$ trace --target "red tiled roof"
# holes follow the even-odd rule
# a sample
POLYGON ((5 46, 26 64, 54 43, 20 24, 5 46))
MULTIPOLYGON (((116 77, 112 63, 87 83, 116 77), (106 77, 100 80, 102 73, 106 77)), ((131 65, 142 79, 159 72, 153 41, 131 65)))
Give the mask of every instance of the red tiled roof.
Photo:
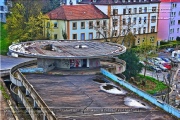
POLYGON ((67 20, 83 20, 87 19, 85 20, 96 19, 108 19, 108 16, 106 15, 95 6, 93 5, 65 5, 61 6, 52 11, 46 14, 50 17, 50 19, 58 20, 56 19, 67 20))

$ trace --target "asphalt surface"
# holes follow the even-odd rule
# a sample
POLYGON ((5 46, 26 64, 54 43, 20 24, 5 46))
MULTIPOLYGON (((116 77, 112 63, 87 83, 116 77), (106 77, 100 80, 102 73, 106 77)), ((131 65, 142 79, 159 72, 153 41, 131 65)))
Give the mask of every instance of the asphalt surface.
POLYGON ((5 70, 10 69, 14 66, 23 62, 24 62, 35 59, 36 58, 25 58, 19 57, 17 58, 8 56, 4 56, 0 55, 0 62, 1 62, 0 66, 0 70, 5 70))

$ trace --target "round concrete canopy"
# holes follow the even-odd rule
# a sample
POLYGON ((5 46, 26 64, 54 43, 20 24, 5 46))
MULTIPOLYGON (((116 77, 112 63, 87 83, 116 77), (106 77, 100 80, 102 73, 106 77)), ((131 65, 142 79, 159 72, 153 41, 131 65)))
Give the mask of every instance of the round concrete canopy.
POLYGON ((115 56, 123 53, 126 51, 126 47, 123 46, 118 44, 107 42, 103 42, 87 41, 67 40, 35 40, 37 41, 21 42, 23 43, 14 44, 8 47, 10 52, 19 54, 19 55, 31 57, 42 58, 62 59, 87 58, 98 58, 108 56, 115 56))

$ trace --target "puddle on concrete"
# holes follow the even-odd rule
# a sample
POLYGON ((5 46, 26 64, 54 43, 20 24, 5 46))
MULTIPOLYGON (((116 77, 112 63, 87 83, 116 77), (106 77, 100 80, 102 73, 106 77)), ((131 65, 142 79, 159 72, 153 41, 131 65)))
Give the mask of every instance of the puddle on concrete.
POLYGON ((137 108, 141 108, 150 109, 150 107, 143 102, 137 99, 129 97, 125 97, 124 99, 124 103, 125 105, 137 108))
POLYGON ((127 92, 122 89, 121 89, 114 85, 109 83, 106 83, 102 85, 101 84, 100 89, 108 93, 114 94, 118 94, 123 95, 127 93, 127 92))
POLYGON ((107 83, 109 82, 105 80, 102 78, 99 77, 95 78, 92 80, 98 83, 107 83))

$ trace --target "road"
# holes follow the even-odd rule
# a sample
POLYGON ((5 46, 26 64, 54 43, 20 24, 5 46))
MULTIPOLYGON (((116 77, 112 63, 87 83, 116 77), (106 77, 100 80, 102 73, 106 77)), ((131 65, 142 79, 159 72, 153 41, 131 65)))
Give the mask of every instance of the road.
POLYGON ((10 69, 14 66, 20 63, 31 60, 36 59, 34 58, 23 58, 19 57, 17 58, 8 56, 4 56, 0 55, 1 64, 0 65, 0 70, 5 70, 10 69))

